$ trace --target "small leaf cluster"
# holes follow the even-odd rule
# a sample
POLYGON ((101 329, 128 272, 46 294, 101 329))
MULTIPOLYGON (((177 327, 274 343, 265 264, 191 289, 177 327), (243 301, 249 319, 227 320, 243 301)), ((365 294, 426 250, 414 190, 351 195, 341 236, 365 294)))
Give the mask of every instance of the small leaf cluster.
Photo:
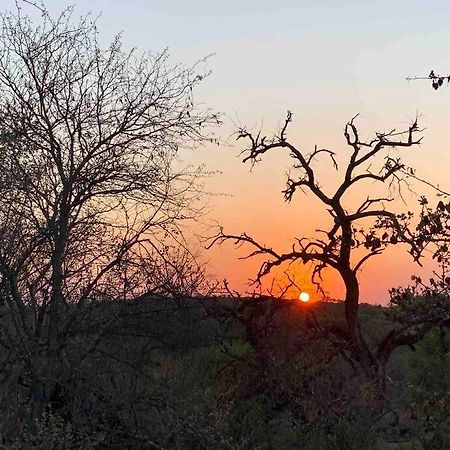
POLYGON ((445 79, 448 82, 450 82, 450 75, 448 76, 442 77, 444 76, 437 76, 435 75, 433 70, 432 70, 429 75, 429 77, 432 81, 432 88, 436 90, 443 85, 445 79))

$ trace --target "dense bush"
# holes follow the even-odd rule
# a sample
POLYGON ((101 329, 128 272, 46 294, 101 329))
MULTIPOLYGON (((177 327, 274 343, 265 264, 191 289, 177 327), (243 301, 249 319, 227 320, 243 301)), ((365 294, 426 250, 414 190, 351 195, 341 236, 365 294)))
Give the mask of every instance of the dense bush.
MULTIPOLYGON (((273 312, 273 300, 259 301, 259 319, 248 322, 251 313, 247 310, 239 317, 231 300, 215 299, 178 302, 160 297, 137 302, 101 303, 86 325, 86 334, 80 333, 70 352, 92 344, 89 330, 96 320, 116 319, 80 365, 67 367, 59 387, 32 435, 23 420, 27 379, 26 368, 17 366, 15 378, 2 385, 0 426, 3 448, 14 449, 140 449, 153 448, 178 449, 356 449, 411 448, 437 449, 449 447, 450 425, 449 404, 449 334, 445 329, 433 328, 419 344, 396 351, 388 367, 387 390, 382 399, 373 382, 353 369, 329 339, 308 328, 306 317, 310 313, 293 304, 273 312)), ((364 306, 362 312, 365 328, 370 330, 389 325, 381 307, 364 306)), ((318 320, 341 320, 341 304, 317 304, 314 314, 318 320)))

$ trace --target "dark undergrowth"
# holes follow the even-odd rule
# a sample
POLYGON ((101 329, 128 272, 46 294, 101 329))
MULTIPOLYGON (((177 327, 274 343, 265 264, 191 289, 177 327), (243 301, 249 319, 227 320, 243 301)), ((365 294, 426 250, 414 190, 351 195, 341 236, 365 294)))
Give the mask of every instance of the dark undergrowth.
MULTIPOLYGON (((251 300, 211 299, 177 301, 156 298, 124 305, 116 303, 99 305, 64 352, 59 379, 48 406, 33 430, 25 419, 27 415, 29 382, 26 367, 11 363, 0 387, 0 435, 3 449, 337 449, 450 449, 450 338, 447 329, 435 328, 416 346, 401 348, 394 352, 387 371, 387 389, 383 394, 353 366, 334 340, 310 326, 312 320, 325 324, 342 322, 342 304, 326 303, 305 307, 269 299, 251 300), (111 325, 94 343, 91 331, 101 321, 110 320, 111 325), (242 301, 253 302, 254 307, 242 308, 242 301)), ((382 307, 362 305, 361 315, 368 342, 373 342, 392 326, 382 307)))

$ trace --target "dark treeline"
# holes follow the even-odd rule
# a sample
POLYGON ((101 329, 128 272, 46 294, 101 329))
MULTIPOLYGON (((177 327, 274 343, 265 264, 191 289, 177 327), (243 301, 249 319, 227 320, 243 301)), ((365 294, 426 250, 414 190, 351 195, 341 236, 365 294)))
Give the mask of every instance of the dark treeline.
MULTIPOLYGON (((252 298, 167 299, 155 297, 133 301, 100 303, 79 332, 73 348, 65 357, 66 372, 61 372, 34 434, 17 433, 27 400, 30 381, 23 371, 10 367, 15 373, 2 388, 2 428, 5 448, 205 448, 229 449, 238 448, 335 449, 390 448, 395 445, 407 448, 447 448, 449 441, 449 353, 450 337, 445 328, 433 327, 419 344, 397 350, 388 364, 386 390, 382 396, 342 349, 324 330, 343 323, 343 304, 330 302, 302 305, 297 302, 264 297, 252 298), (104 329, 101 338, 92 329, 104 329)), ((361 317, 369 344, 373 344, 392 327, 394 309, 362 304, 361 317)))
MULTIPOLYGON (((155 297, 140 300, 99 303, 78 333, 72 349, 65 357, 66 371, 61 371, 33 435, 20 428, 24 416, 30 380, 18 367, 8 367, 14 374, 3 385, 1 392, 3 447, 8 448, 159 448, 171 449, 202 448, 232 449, 236 448, 329 449, 396 448, 447 448, 449 441, 449 356, 450 336, 446 328, 432 328, 420 343, 394 352, 387 369, 387 388, 382 396, 342 349, 324 330, 343 323, 343 304, 330 302, 302 305, 297 302, 266 297, 250 298, 168 299, 155 297), (96 332, 100 327, 103 331, 101 336, 96 332)), ((396 308, 362 305, 361 318, 369 343, 373 344, 392 327, 396 308)))

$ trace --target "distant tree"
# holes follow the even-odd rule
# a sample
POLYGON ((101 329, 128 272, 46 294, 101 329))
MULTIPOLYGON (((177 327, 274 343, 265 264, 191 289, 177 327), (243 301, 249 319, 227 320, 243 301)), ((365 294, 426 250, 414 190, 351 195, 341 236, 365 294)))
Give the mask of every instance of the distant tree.
MULTIPOLYGON (((180 222, 198 216, 197 201, 201 192, 198 182, 201 170, 183 167, 177 160, 178 149, 211 139, 205 128, 219 120, 211 111, 197 108, 193 99, 193 90, 206 74, 199 71, 199 66, 186 67, 169 63, 167 53, 138 55, 135 50, 125 51, 118 36, 105 51, 98 45, 96 24, 89 15, 74 23, 70 8, 55 19, 43 8, 41 24, 36 25, 19 11, 1 15, 0 48, 0 265, 1 313, 0 335, 3 381, 19 373, 22 386, 27 386, 31 423, 40 415, 67 364, 68 348, 79 345, 75 338, 96 301, 133 298, 154 293, 196 293, 204 279, 189 249, 184 249, 180 222)), ((93 346, 102 332, 102 327, 92 335, 93 346)), ((81 362, 84 349, 79 348, 81 362)))
POLYGON ((394 347, 408 344, 416 338, 409 333, 413 330, 413 324, 396 328, 381 341, 377 349, 369 348, 363 333, 358 315, 358 307, 360 300, 359 271, 368 260, 384 251, 389 245, 406 244, 414 260, 419 262, 423 251, 433 238, 438 238, 434 229, 427 235, 424 228, 417 231, 412 225, 412 213, 397 213, 389 209, 389 204, 397 198, 402 185, 408 182, 408 177, 416 177, 415 172, 406 166, 391 150, 402 148, 414 148, 421 142, 417 120, 406 130, 377 133, 371 141, 363 141, 355 124, 356 115, 344 128, 344 137, 351 151, 343 171, 339 171, 335 152, 328 149, 315 147, 312 152, 306 153, 287 138, 287 131, 293 115, 289 112, 279 133, 270 139, 259 132, 255 134, 244 128, 239 129, 237 139, 244 139, 249 144, 243 161, 256 165, 268 151, 280 150, 287 152, 293 161, 292 168, 288 176, 286 188, 283 192, 285 200, 290 202, 298 190, 311 194, 321 201, 331 217, 330 229, 319 230, 320 237, 309 239, 302 237, 296 239, 291 249, 284 253, 262 244, 246 234, 235 235, 224 233, 222 229, 213 240, 213 244, 231 240, 238 245, 247 244, 254 248, 247 257, 261 255, 269 257, 261 266, 255 280, 256 285, 276 267, 296 262, 313 264, 312 281, 319 284, 324 268, 331 268, 339 274, 345 286, 345 306, 346 330, 334 326, 328 331, 341 340, 343 351, 359 362, 365 373, 371 377, 378 377, 383 384, 385 365, 394 347), (336 189, 329 195, 320 184, 313 163, 321 155, 329 157, 337 172, 342 175, 336 189), (369 195, 356 207, 346 206, 350 194, 365 192, 368 188, 367 181, 376 184, 385 193, 375 197, 369 195))

